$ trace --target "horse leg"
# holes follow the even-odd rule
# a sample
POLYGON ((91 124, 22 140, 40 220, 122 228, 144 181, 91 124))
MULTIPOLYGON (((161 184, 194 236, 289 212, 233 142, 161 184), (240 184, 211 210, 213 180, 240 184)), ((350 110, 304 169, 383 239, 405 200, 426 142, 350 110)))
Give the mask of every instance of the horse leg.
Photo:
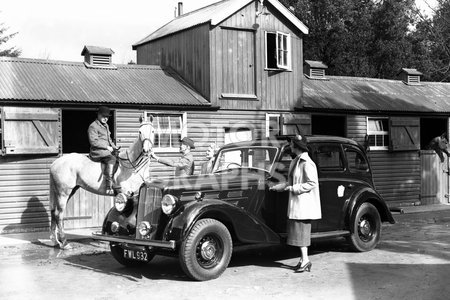
MULTIPOLYGON (((51 224, 50 231, 51 233, 50 238, 56 246, 58 246, 62 249, 67 249, 68 243, 64 231, 64 213, 68 200, 71 198, 78 188, 79 187, 75 187, 68 196, 66 192, 56 191, 53 187, 51 190, 51 199, 50 203, 51 217, 51 224)), ((52 179, 51 181, 51 187, 52 185, 52 179)))

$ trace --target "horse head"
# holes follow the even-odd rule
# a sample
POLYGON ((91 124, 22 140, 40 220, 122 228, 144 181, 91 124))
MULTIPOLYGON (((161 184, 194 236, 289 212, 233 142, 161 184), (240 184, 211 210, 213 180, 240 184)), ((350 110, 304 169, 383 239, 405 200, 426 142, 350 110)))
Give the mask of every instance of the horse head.
POLYGON ((448 148, 448 141, 446 137, 446 133, 443 133, 443 134, 432 139, 429 144, 427 148, 435 151, 438 155, 442 163, 443 161, 444 163, 444 157, 442 152, 447 153, 445 154, 449 155, 448 148))
POLYGON ((152 150, 155 138, 155 132, 152 121, 142 121, 139 128, 139 138, 141 142, 142 146, 142 153, 147 154, 152 150))

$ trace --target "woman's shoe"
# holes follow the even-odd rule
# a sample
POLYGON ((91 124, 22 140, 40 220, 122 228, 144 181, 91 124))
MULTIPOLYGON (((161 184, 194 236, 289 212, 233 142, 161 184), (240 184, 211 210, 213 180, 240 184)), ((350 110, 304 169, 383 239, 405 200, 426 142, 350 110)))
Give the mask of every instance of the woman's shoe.
POLYGON ((301 257, 297 265, 292 267, 293 270, 298 270, 301 266, 303 260, 302 259, 301 257))
POLYGON ((310 262, 306 263, 303 267, 299 267, 295 272, 296 273, 300 273, 306 271, 310 272, 312 265, 312 264, 313 263, 310 262))

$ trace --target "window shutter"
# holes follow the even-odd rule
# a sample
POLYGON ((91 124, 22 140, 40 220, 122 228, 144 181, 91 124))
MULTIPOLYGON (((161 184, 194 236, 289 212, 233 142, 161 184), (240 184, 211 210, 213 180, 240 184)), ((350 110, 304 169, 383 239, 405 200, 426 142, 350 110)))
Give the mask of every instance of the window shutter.
POLYGON ((311 133, 311 119, 310 115, 298 114, 285 114, 282 118, 283 130, 282 134, 285 135, 289 135, 298 134, 300 133, 304 135, 310 135, 311 133))
POLYGON ((420 121, 418 118, 404 117, 391 117, 390 120, 390 151, 397 151, 420 150, 420 121))
POLYGON ((60 149, 60 118, 58 109, 48 108, 11 107, 10 107, 4 107, 2 112, 3 126, 3 146, 2 153, 7 155, 12 154, 58 154, 60 149))

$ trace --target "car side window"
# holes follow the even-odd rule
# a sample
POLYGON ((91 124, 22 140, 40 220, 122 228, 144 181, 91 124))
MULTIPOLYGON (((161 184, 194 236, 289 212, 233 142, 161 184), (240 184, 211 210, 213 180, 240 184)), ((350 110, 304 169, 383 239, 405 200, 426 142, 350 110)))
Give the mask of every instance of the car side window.
POLYGON ((355 149, 350 148, 346 148, 345 150, 346 154, 348 167, 350 172, 355 173, 367 173, 371 170, 369 170, 369 165, 366 158, 365 159, 364 155, 355 149))
POLYGON ((344 171, 344 162, 342 153, 340 145, 334 145, 326 144, 324 145, 317 145, 316 150, 314 151, 316 162, 320 171, 327 172, 335 172, 344 171))

